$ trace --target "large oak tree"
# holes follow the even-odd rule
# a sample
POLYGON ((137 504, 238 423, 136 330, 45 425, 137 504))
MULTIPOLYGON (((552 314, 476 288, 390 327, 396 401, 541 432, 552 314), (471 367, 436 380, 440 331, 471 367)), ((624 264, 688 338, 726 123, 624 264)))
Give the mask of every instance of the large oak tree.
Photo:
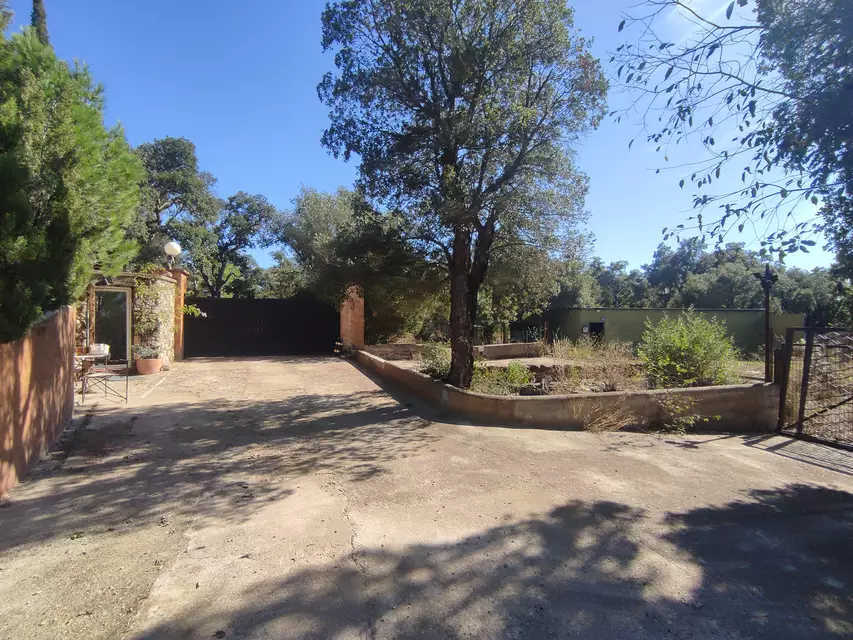
POLYGON ((407 220, 407 239, 437 248, 449 272, 451 299, 452 364, 448 382, 460 387, 469 387, 473 370, 473 330, 478 297, 494 248, 517 243, 558 251, 561 238, 583 212, 586 178, 574 167, 571 145, 602 118, 607 85, 598 63, 573 27, 573 13, 563 0, 339 0, 329 4, 323 15, 323 48, 334 51, 336 71, 326 74, 317 91, 330 110, 331 121, 322 141, 335 155, 360 157, 359 187, 379 210, 400 212, 407 220))

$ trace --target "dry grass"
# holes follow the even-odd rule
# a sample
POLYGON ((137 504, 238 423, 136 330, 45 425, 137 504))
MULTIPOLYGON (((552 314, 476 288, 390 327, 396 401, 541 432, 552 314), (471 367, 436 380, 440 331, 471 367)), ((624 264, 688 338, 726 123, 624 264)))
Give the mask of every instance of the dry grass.
POLYGON ((551 384, 551 394, 573 393, 587 391, 604 392, 645 389, 646 385, 639 362, 634 356, 629 343, 617 342, 600 343, 589 339, 582 339, 575 342, 565 339, 559 339, 544 347, 548 356, 565 363, 560 367, 556 367, 554 378, 551 384))
POLYGON ((623 428, 637 424, 637 416, 625 406, 624 401, 614 403, 609 397, 601 399, 585 399, 575 404, 573 410, 575 419, 582 421, 583 430, 593 433, 601 433, 618 431, 623 428))

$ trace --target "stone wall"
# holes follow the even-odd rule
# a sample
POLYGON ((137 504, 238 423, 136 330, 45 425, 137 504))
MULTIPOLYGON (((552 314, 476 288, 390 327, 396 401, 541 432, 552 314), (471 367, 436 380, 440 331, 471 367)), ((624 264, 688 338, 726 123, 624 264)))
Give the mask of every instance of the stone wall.
POLYGON ((163 361, 163 369, 167 371, 174 358, 175 330, 175 300, 176 284, 173 279, 164 276, 148 279, 142 284, 137 285, 134 290, 133 344, 145 343, 158 349, 163 361), (152 324, 152 317, 154 326, 148 330, 148 325, 152 324), (140 295, 143 286, 145 290, 144 295, 140 295))
POLYGON ((75 310, 69 306, 61 309, 30 329, 28 333, 17 341, 0 345, 0 495, 12 488, 24 475, 29 465, 37 460, 55 439, 71 418, 74 404, 74 376, 75 310))
POLYGON ((779 399, 779 385, 759 384, 630 392, 588 393, 559 396, 493 396, 466 391, 443 383, 418 372, 403 368, 364 351, 357 351, 354 356, 358 362, 388 381, 452 414, 495 424, 521 424, 536 427, 558 427, 580 430, 592 418, 608 410, 624 410, 632 412, 638 425, 659 419, 663 403, 672 398, 690 407, 688 413, 716 419, 698 426, 709 429, 736 432, 760 432, 773 430, 776 424, 779 399))
MULTIPOLYGON (((146 344, 157 348, 163 361, 163 369, 167 370, 174 359, 176 338, 176 316, 180 313, 176 305, 176 280, 161 272, 156 273, 123 273, 110 279, 108 286, 112 288, 126 288, 132 296, 131 319, 131 345, 146 344)), ((90 341, 94 340, 96 317, 94 310, 94 295, 101 285, 96 284, 90 287, 89 303, 90 313, 90 341)), ((83 346, 86 342, 80 340, 80 336, 86 333, 78 331, 78 346, 83 346)))

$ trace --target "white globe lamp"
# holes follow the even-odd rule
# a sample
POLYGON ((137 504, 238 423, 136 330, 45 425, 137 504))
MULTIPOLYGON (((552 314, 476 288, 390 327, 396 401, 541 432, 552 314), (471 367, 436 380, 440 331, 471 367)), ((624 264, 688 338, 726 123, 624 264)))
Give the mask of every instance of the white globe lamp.
POLYGON ((165 244, 164 249, 165 252, 168 257, 169 266, 172 267, 175 259, 181 252, 181 247, 176 241, 170 241, 165 244))

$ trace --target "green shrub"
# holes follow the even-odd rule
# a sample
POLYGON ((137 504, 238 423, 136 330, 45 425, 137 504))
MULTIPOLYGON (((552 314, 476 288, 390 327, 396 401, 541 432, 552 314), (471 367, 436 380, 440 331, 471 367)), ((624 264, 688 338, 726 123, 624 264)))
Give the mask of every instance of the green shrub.
POLYGON ((446 378, 450 371, 451 361, 451 352, 450 347, 442 343, 430 343, 425 346, 422 356, 422 362, 420 367, 420 371, 425 374, 438 379, 442 379, 446 378))
POLYGON ((696 402, 693 398, 681 397, 671 393, 656 398, 657 410, 656 416, 650 422, 648 426, 650 431, 656 433, 682 435, 690 431, 698 424, 720 419, 720 415, 712 416, 703 416, 695 413, 694 406, 696 402))
POLYGON ((136 359, 155 359, 160 357, 159 349, 155 347, 141 344, 136 344, 131 347, 132 352, 136 359))
POLYGON ((534 381, 533 375, 527 367, 518 363, 511 363, 506 367, 489 367, 482 363, 476 363, 472 380, 471 390, 476 392, 494 395, 517 395, 522 387, 534 381))
POLYGON ((674 316, 666 316, 654 326, 647 318, 645 332, 638 348, 638 355, 645 368, 650 385, 655 388, 702 386, 725 384, 733 381, 737 355, 732 336, 728 335, 725 324, 713 318, 707 319, 701 314, 692 311, 688 311, 674 316))

